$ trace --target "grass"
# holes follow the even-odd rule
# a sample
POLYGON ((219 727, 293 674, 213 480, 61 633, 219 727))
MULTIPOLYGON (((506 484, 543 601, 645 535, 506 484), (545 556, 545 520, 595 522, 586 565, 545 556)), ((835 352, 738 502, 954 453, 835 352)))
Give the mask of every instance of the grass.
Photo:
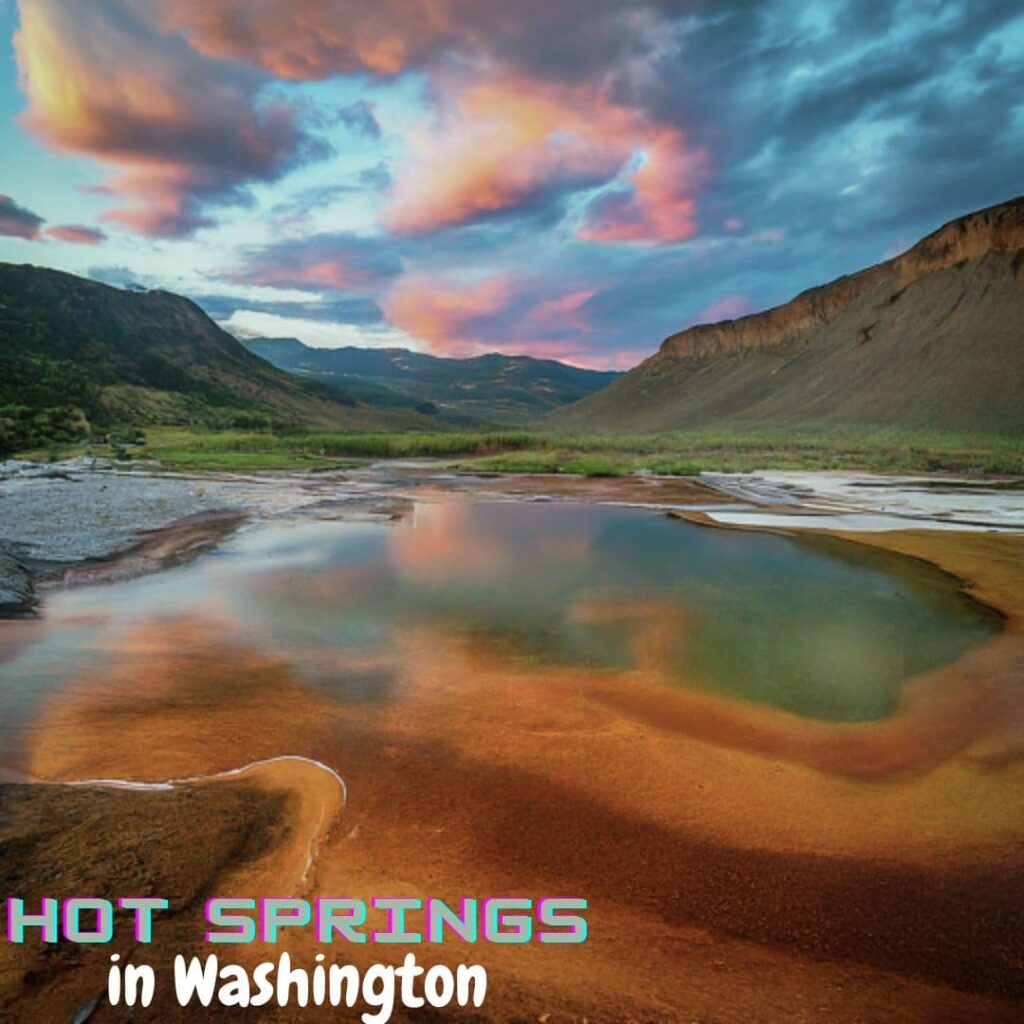
POLYGON ((458 461, 461 469, 491 472, 555 472, 602 476, 617 476, 640 472, 674 476, 690 476, 705 472, 747 472, 770 469, 871 471, 881 473, 917 473, 938 471, 1008 475, 1024 475, 1024 441, 1003 438, 885 430, 851 430, 831 432, 697 431, 650 436, 563 436, 537 435, 530 449, 458 461))
POLYGON ((192 451, 181 449, 168 454, 167 459, 159 459, 166 468, 185 472, 190 471, 279 471, 309 468, 328 461, 286 452, 230 452, 192 451))
POLYGON ((502 454, 458 463, 459 467, 474 472, 501 473, 559 473, 598 477, 618 477, 626 475, 633 471, 631 460, 620 456, 582 455, 575 452, 555 449, 551 451, 532 451, 502 454))
POLYGON ((397 433, 334 432, 321 430, 272 432, 258 431, 180 432, 155 429, 149 432, 147 447, 139 454, 155 457, 164 464, 176 468, 186 468, 201 460, 213 468, 231 469, 244 460, 252 468, 261 459, 275 463, 274 468, 284 461, 296 466, 323 464, 339 459, 392 459, 445 458, 488 455, 495 452, 512 450, 529 445, 531 437, 524 433, 469 434, 461 433, 397 433))
MULTIPOLYGON (((459 469, 476 472, 561 473, 610 478, 638 472, 685 476, 707 471, 752 471, 765 469, 864 470, 884 473, 943 471, 1008 475, 1024 475, 1024 441, 1005 438, 859 428, 827 432, 747 431, 697 431, 649 436, 556 435, 524 431, 403 433, 309 430, 205 430, 181 428, 146 428, 146 445, 124 449, 130 459, 149 458, 175 470, 264 470, 305 469, 338 464, 340 460, 439 459, 459 469)), ((89 452, 109 456, 114 450, 77 444, 23 454, 41 461, 89 452)))

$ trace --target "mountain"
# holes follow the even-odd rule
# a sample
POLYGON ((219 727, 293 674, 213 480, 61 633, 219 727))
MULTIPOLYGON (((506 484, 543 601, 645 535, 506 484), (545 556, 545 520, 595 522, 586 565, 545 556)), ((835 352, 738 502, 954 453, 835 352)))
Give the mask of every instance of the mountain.
POLYGON ((538 415, 586 396, 612 383, 620 374, 574 367, 556 361, 494 354, 465 359, 442 358, 401 349, 312 348, 293 338, 273 339, 244 339, 248 349, 283 370, 337 389, 354 398, 384 408, 406 408, 510 425, 532 422, 538 415))
POLYGON ((430 422, 419 416, 397 417, 298 380, 257 357, 219 327, 193 301, 164 291, 130 292, 50 269, 0 263, 0 448, 9 449, 38 435, 61 440, 63 434, 80 434, 92 426, 206 423, 213 425, 248 425, 270 421, 336 426, 379 427, 430 422))
POLYGON ((554 429, 651 432, 700 427, 742 428, 873 425, 1024 436, 1024 196, 950 222, 896 258, 803 293, 785 305, 736 320, 694 327, 666 339, 659 351, 607 389, 546 417, 545 424, 554 429))

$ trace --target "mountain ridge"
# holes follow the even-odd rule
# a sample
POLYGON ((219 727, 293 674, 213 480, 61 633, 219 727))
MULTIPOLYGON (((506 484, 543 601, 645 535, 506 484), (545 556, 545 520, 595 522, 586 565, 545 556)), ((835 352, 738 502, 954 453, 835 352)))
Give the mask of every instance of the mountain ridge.
POLYGON ((899 256, 803 292, 789 302, 743 318, 692 327, 667 337, 657 352, 602 392, 549 415, 545 422, 556 428, 657 431, 712 426, 787 426, 861 424, 1024 434, 1024 196, 950 220, 899 256))
POLYGON ((549 410, 591 394, 617 379, 621 374, 578 367, 549 359, 494 353, 460 359, 442 357, 401 348, 361 348, 355 345, 326 350, 309 346, 294 338, 242 338, 243 345, 281 369, 357 397, 396 407, 431 407, 435 412, 510 425, 521 424, 549 410))
POLYGON ((214 323, 191 299, 166 291, 127 291, 61 271, 25 264, 0 263, 0 446, 8 447, 43 436, 81 435, 92 426, 202 423, 217 426, 271 421, 321 426, 382 428, 399 423, 419 426, 423 417, 407 417, 404 421, 335 397, 283 373, 248 350, 214 323))

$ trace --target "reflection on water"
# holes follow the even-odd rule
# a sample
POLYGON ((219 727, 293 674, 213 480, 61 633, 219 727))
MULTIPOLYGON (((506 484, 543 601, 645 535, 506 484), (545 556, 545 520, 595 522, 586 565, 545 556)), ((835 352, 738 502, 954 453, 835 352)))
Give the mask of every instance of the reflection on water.
POLYGON ((199 616, 230 631, 232 644, 273 655, 331 699, 349 704, 400 699, 397 652, 401 638, 416 630, 474 645, 512 670, 557 665, 636 673, 672 684, 717 692, 813 718, 846 722, 882 718, 895 709, 903 679, 957 657, 999 628, 993 617, 960 595, 953 580, 921 563, 858 557, 859 548, 810 545, 778 536, 704 529, 641 510, 583 505, 452 501, 417 506, 414 516, 400 523, 307 522, 253 528, 193 565, 136 581, 57 594, 48 604, 46 617, 0 661, 0 734, 8 762, 15 755, 10 746, 39 703, 53 697, 65 683, 125 658, 133 629, 199 616))

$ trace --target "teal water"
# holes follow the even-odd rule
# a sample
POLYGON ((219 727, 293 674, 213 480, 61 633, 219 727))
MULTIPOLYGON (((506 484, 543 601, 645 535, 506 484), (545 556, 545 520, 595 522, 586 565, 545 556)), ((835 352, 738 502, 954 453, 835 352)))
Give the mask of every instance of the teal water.
POLYGON ((835 543, 809 543, 777 535, 726 531, 696 526, 645 510, 576 504, 450 501, 417 505, 415 514, 401 522, 299 522, 248 528, 215 553, 187 566, 143 579, 53 595, 36 639, 0 666, 0 722, 23 718, 76 674, 116 656, 118 630, 199 613, 231 623, 232 639, 272 653, 344 702, 398 700, 388 654, 404 631, 424 627, 455 638, 469 638, 512 666, 577 665, 610 672, 636 669, 637 643, 658 622, 665 624, 652 659, 665 683, 715 692, 821 720, 864 722, 893 714, 906 678, 955 659, 1000 629, 997 618, 962 595, 953 579, 922 563, 835 543), (366 653, 367 669, 351 667, 353 654, 366 653))

